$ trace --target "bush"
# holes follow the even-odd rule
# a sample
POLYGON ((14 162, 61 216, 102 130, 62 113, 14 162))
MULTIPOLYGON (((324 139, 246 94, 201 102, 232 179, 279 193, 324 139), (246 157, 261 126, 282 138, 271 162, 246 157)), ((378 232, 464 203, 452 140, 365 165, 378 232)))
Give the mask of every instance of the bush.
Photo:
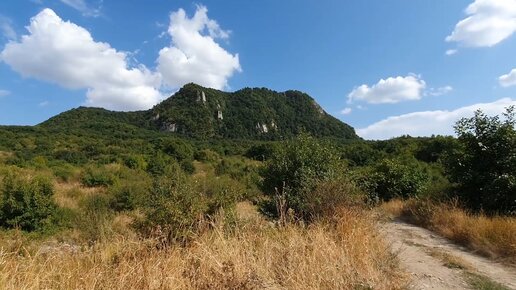
POLYGON ((337 210, 342 207, 359 206, 364 206, 365 194, 349 180, 343 178, 337 179, 319 183, 312 192, 307 193, 309 196, 304 196, 306 212, 309 212, 312 218, 327 217, 334 215, 337 210))
POLYGON ((312 193, 317 186, 322 182, 329 181, 337 178, 342 171, 339 165, 339 160, 335 151, 331 146, 324 144, 309 136, 305 135, 301 135, 295 139, 282 144, 267 163, 262 173, 263 179, 262 187, 265 193, 272 197, 281 198, 282 204, 281 208, 278 212, 283 215, 288 210, 293 210, 294 214, 297 218, 310 219, 313 213, 310 210, 310 205, 314 202, 312 193))
POLYGON ((277 147, 277 143, 265 143, 261 144, 251 146, 247 151, 246 150, 245 157, 260 161, 264 161, 270 159, 274 153, 277 147))
POLYGON ((135 179, 129 180, 125 180, 119 184, 114 185, 109 188, 109 192, 111 195, 111 200, 110 204, 113 209, 117 211, 128 211, 133 210, 144 205, 146 198, 148 198, 150 190, 150 183, 144 178, 135 179))
POLYGON ((146 162, 144 157, 140 155, 129 155, 124 158, 124 163, 127 167, 131 169, 146 170, 147 166, 147 162, 146 162))
POLYGON ((209 149, 205 149, 197 151, 194 157, 197 160, 203 162, 208 162, 213 163, 211 162, 216 162, 220 159, 220 155, 216 152, 209 149))
POLYGON ((219 209, 222 209, 227 211, 231 211, 236 204, 236 202, 244 196, 246 189, 244 185, 237 181, 227 176, 223 176, 216 178, 207 178, 204 180, 204 184, 201 180, 201 190, 208 199, 208 207, 207 214, 212 215, 216 214, 219 209))
POLYGON ((194 150, 191 144, 179 139, 170 139, 163 142, 163 151, 170 156, 174 158, 178 161, 189 160, 193 160, 194 150))
POLYGON ((55 177, 57 177, 60 181, 67 182, 68 182, 75 177, 76 173, 76 172, 75 168, 71 165, 67 163, 60 163, 58 164, 51 167, 51 168, 55 177))
POLYGON ((205 196, 195 191, 195 186, 188 181, 188 177, 178 169, 177 171, 167 176, 157 178, 154 183, 145 210, 145 219, 140 221, 137 226, 142 234, 148 236, 156 236, 165 242, 170 243, 176 241, 183 241, 189 238, 194 231, 197 225, 203 218, 208 208, 205 196))
POLYGON ((81 178, 81 183, 86 186, 91 187, 104 186, 106 187, 112 185, 116 182, 117 178, 113 171, 106 167, 95 167, 91 166, 86 168, 81 178))
POLYGON ((52 224, 55 219, 58 209, 53 199, 53 187, 51 182, 48 178, 41 176, 37 176, 32 179, 21 177, 19 173, 12 171, 8 172, 3 181, 1 200, 0 203, 0 226, 8 228, 19 228, 23 230, 30 231, 48 229, 52 224))
POLYGON ((395 160, 385 159, 371 168, 360 171, 356 179, 358 185, 369 194, 371 199, 376 200, 389 200, 395 198, 406 198, 419 196, 426 188, 428 177, 426 170, 417 161, 409 162, 405 162, 401 160, 395 160))

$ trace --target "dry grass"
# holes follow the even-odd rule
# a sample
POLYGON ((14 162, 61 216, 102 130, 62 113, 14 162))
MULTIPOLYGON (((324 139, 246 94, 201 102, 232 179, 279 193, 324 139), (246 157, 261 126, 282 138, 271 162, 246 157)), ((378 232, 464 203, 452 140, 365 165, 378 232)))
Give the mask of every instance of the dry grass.
POLYGON ((497 216, 491 217, 481 214, 471 214, 452 204, 432 204, 428 202, 411 200, 404 202, 398 200, 386 203, 382 207, 385 211, 396 217, 402 217, 407 220, 426 227, 459 244, 466 246, 472 250, 488 257, 495 258, 511 263, 516 263, 516 217, 497 216))
POLYGON ((70 183, 54 182, 54 191, 55 189, 54 198, 55 201, 60 207, 72 209, 78 209, 80 201, 85 199, 85 198, 104 193, 106 188, 98 187, 87 187, 83 186, 79 183, 70 183))
POLYGON ((396 257, 392 255, 378 233, 370 213, 353 209, 342 209, 331 221, 319 222, 310 226, 294 225, 278 228, 265 221, 253 219, 237 222, 236 227, 228 227, 219 221, 212 229, 200 235, 187 246, 173 246, 166 249, 158 249, 154 240, 139 240, 135 238, 120 238, 89 247, 85 246, 78 247, 54 243, 50 246, 27 243, 22 236, 16 235, 0 240, 0 288, 7 289, 223 289, 399 289, 404 287, 406 280, 399 268, 396 257))

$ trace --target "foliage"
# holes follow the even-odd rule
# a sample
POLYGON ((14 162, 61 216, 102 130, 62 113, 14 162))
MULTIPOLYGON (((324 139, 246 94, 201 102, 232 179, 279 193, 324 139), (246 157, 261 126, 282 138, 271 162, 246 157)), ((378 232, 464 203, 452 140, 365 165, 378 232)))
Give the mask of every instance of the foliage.
POLYGON ((204 149, 197 151, 194 156, 195 159, 199 161, 206 162, 212 162, 210 163, 216 162, 220 159, 220 155, 216 152, 212 150, 208 149, 204 149))
POLYGON ((419 196, 425 189, 429 177, 423 166, 416 161, 409 162, 400 160, 385 159, 372 167, 358 172, 355 178, 360 187, 364 189, 369 194, 371 199, 375 200, 379 199, 384 200, 389 200, 393 198, 406 198, 419 196))
POLYGON ((4 178, 1 194, 0 209, 0 226, 7 228, 19 228, 23 230, 30 231, 48 229, 56 216, 57 211, 57 207, 53 200, 53 189, 51 181, 47 178, 42 176, 37 176, 33 178, 22 177, 18 172, 8 171, 4 178))
POLYGON ((112 185, 116 182, 117 178, 113 170, 105 166, 100 167, 92 166, 88 166, 85 170, 81 178, 81 183, 84 185, 89 187, 104 186, 106 187, 112 185))
POLYGON ((256 160, 263 161, 270 159, 274 153, 276 149, 276 143, 262 143, 252 146, 246 151, 245 156, 252 159, 256 160))
POLYGON ((144 157, 144 156, 136 154, 131 154, 124 157, 124 164, 129 168, 133 169, 146 170, 147 166, 147 163, 144 157))
POLYGON ((310 207, 312 195, 311 194, 319 183, 335 179, 340 174, 339 160, 336 152, 333 147, 323 143, 308 135, 300 135, 298 138, 285 142, 275 153, 267 163, 262 173, 264 181, 262 185, 264 192, 270 196, 281 196, 285 203, 285 208, 293 210, 297 217, 308 219, 311 217, 310 207))
POLYGON ((502 121, 498 116, 490 117, 478 110, 473 117, 461 119, 455 127, 460 147, 453 151, 447 161, 447 171, 451 181, 457 184, 460 197, 470 208, 490 212, 516 213, 516 118, 515 107, 508 107, 502 121))
POLYGON ((145 208, 145 219, 139 222, 137 226, 144 235, 155 235, 169 242, 187 239, 195 230, 195 228, 204 216, 207 211, 208 207, 206 199, 203 195, 196 192, 193 184, 188 181, 188 177, 177 167, 176 171, 166 176, 160 177, 156 179, 152 187, 150 195, 145 208))

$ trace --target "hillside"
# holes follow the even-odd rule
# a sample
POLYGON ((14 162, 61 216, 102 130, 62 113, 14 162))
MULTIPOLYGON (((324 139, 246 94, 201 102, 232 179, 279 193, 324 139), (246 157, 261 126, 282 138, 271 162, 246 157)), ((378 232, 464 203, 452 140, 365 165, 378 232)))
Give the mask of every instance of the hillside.
POLYGON ((301 132, 307 132, 317 137, 331 137, 347 139, 358 139, 353 128, 328 114, 307 94, 297 91, 288 91, 281 93, 263 88, 248 88, 231 93, 206 88, 193 84, 187 84, 175 94, 148 111, 130 112, 114 112, 98 108, 88 108, 82 107, 62 113, 42 123, 37 126, 50 130, 60 130, 85 129, 97 132, 117 130, 129 133, 144 130, 167 132, 176 135, 200 139, 217 138, 278 140, 296 135, 301 132))

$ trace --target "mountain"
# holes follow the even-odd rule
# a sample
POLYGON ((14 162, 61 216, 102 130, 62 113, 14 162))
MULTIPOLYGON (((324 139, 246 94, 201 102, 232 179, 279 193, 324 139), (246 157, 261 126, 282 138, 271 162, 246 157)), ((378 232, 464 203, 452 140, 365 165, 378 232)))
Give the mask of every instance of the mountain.
POLYGON ((353 128, 328 114, 307 94, 297 91, 276 92, 265 88, 247 88, 231 93, 202 87, 195 84, 187 84, 171 97, 165 100, 150 110, 134 112, 114 112, 98 108, 88 108, 82 107, 62 113, 42 123, 37 126, 51 130, 66 130, 81 129, 94 130, 98 132, 105 131, 121 130, 127 133, 141 131, 159 131, 181 136, 201 139, 216 138, 275 140, 290 137, 301 132, 307 132, 317 137, 330 137, 348 139, 358 139, 353 128))

